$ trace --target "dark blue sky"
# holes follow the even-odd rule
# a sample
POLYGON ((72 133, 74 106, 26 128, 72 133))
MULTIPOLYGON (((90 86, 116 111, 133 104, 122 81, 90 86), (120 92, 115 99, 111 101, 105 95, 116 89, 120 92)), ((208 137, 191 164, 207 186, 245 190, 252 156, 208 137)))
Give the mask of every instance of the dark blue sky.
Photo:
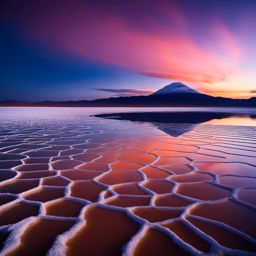
POLYGON ((256 22, 256 1, 252 0, 183 0, 179 1, 171 0, 109 0, 101 1, 77 0, 71 1, 61 0, 2 0, 0 11, 0 67, 1 71, 0 82, 0 100, 27 100, 31 101, 46 100, 69 100, 90 99, 114 96, 146 95, 173 81, 181 81, 205 93, 231 97, 248 97, 255 96, 256 86, 255 70, 256 66, 256 36, 255 32, 256 22))
POLYGON ((2 25, 0 28, 0 38, 5 39, 0 41, 0 45, 2 53, 1 62, 1 87, 0 100, 27 100, 31 101, 46 100, 68 100, 91 99, 119 95, 119 91, 107 92, 99 91, 98 88, 111 88, 115 89, 122 88, 132 88, 137 89, 157 86, 166 84, 167 80, 146 77, 127 70, 99 63, 89 59, 73 57, 67 54, 62 55, 57 52, 42 45, 38 44, 31 40, 27 40, 17 31, 10 27, 2 25))

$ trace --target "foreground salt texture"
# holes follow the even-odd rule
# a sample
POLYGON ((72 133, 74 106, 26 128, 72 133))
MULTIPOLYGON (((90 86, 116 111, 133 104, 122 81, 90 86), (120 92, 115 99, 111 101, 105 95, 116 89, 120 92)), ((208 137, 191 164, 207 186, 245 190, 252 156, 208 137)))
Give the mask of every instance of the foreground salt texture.
POLYGON ((256 127, 201 125, 175 138, 147 123, 141 124, 124 121, 97 119, 99 118, 80 115, 73 119, 63 120, 8 120, 2 123, 0 130, 0 215, 0 239, 2 243, 2 255, 174 255, 256 255, 256 127))

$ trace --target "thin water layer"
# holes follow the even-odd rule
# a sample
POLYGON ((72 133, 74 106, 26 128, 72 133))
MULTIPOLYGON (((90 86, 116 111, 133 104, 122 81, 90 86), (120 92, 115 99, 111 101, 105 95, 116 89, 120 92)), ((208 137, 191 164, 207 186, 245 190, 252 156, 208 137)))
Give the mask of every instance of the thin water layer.
POLYGON ((256 143, 255 110, 243 109, 153 109, 37 108, 1 108, 0 121, 0 239, 1 255, 135 255, 139 256, 150 255, 256 255, 256 160, 255 155, 256 143), (151 113, 146 115, 140 113, 144 111, 151 113), (183 111, 193 111, 187 115, 183 111))

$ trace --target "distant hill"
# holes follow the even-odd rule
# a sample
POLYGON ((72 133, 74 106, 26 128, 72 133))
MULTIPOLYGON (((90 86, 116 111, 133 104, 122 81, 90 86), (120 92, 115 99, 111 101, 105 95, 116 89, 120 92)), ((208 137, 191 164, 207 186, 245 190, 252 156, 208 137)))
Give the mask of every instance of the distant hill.
POLYGON ((201 107, 205 106, 212 107, 256 107, 256 98, 244 99, 233 99, 221 97, 215 97, 203 94, 191 88, 184 84, 179 82, 175 82, 168 85, 150 95, 146 96, 113 97, 111 98, 99 99, 90 101, 86 100, 76 101, 52 101, 30 102, 12 101, 8 101, 0 102, 0 106, 58 106, 62 107, 66 106, 75 107, 102 107, 107 106, 112 107, 121 107, 119 106, 127 107, 131 107, 142 106, 146 107, 163 106, 176 107, 180 106, 201 107))

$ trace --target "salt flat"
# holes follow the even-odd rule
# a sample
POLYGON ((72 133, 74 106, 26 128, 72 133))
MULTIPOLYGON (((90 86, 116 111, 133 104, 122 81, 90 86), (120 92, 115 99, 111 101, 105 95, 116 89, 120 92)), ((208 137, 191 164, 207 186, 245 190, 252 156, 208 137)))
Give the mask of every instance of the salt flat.
MULTIPOLYGON (((0 108, 0 123, 0 225, 1 255, 154 255, 256 255, 256 132, 254 110, 238 109, 227 110, 233 115, 221 116, 207 114, 208 118, 195 122, 160 121, 158 116, 151 115, 151 119, 135 120, 117 114, 128 112, 185 112, 185 108, 174 109, 74 108, 0 108), (98 117, 94 115, 108 113, 110 116, 98 117)), ((202 113, 225 113, 226 109, 193 109, 194 121, 202 113)))

